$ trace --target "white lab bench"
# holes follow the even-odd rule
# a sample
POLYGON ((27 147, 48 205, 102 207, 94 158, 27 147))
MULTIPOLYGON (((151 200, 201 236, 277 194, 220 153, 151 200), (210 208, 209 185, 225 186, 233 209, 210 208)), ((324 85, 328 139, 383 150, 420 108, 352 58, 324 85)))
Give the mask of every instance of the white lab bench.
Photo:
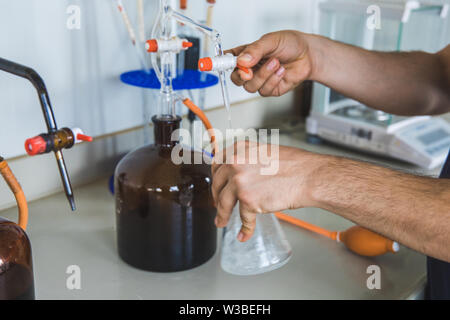
MULTIPOLYGON (((361 257, 350 252, 343 245, 281 221, 282 226, 293 249, 292 259, 282 268, 265 274, 244 277, 227 274, 220 268, 220 246, 212 259, 203 265, 188 271, 173 273, 153 273, 136 269, 128 265, 119 258, 116 250, 114 197, 109 193, 107 179, 74 189, 78 208, 75 214, 70 212, 65 196, 61 193, 29 203, 30 219, 28 234, 32 243, 36 293, 37 299, 396 299, 415 298, 422 293, 426 280, 426 261, 425 256, 402 246, 399 253, 372 258, 361 257), (81 268, 81 289, 68 290, 66 286, 67 268, 75 264, 81 268), (371 265, 378 265, 381 270, 381 289, 368 289, 366 283, 368 276, 367 267, 371 265)), ((281 134, 280 144, 295 146, 319 152, 343 155, 377 162, 407 171, 417 171, 416 167, 391 160, 370 157, 328 145, 315 146, 304 143, 304 132, 295 130, 290 134, 281 134)), ((295 216, 328 229, 343 230, 353 223, 323 210, 310 208, 292 211, 295 216)), ((8 209, 0 213, 4 217, 16 220, 16 209, 8 209)), ((438 169, 431 172, 419 172, 436 176, 438 169)))

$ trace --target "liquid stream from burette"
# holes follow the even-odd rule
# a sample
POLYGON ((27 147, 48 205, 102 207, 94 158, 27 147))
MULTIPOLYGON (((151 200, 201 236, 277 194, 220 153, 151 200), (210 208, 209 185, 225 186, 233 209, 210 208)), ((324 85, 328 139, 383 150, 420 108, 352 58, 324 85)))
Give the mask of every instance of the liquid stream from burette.
MULTIPOLYGON (((231 111, 230 106, 230 102, 228 89, 226 81, 226 78, 225 71, 219 71, 219 79, 221 86, 222 95, 225 107, 227 111, 228 119, 228 129, 232 129, 231 111)), ((217 57, 218 56, 223 55, 223 51, 221 42, 220 38, 216 38, 214 42, 215 53, 217 57)))

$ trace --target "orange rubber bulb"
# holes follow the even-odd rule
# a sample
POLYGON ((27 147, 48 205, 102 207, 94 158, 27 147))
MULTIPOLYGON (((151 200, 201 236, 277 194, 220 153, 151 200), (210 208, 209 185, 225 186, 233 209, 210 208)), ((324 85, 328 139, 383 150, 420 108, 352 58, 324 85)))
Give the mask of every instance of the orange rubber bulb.
POLYGON ((399 247, 398 243, 384 237, 380 235, 362 227, 358 226, 354 226, 342 232, 338 232, 337 241, 345 244, 348 249, 360 255, 372 257, 382 255, 388 252, 395 253, 399 251, 399 247))

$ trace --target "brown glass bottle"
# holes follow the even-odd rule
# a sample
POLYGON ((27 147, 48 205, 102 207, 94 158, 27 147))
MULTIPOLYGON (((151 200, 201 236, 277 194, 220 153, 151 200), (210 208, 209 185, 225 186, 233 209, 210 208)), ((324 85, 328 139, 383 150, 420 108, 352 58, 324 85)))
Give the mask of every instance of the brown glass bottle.
POLYGON ((14 223, 0 217, 0 300, 32 300, 35 298, 33 272, 32 263, 31 246, 30 242, 26 234, 20 226, 14 223))
MULTIPOLYGON (((153 116, 155 144, 145 146, 131 152, 122 159, 116 168, 115 177, 116 207, 117 238, 119 255, 124 261, 137 268, 159 272, 171 272, 191 269, 204 263, 214 255, 216 249, 217 231, 214 222, 216 212, 212 199, 210 166, 206 164, 175 164, 171 159, 172 148, 179 142, 171 140, 172 132, 179 128, 181 118, 177 117, 153 116)), ((183 149, 182 154, 193 159, 194 151, 183 149)))

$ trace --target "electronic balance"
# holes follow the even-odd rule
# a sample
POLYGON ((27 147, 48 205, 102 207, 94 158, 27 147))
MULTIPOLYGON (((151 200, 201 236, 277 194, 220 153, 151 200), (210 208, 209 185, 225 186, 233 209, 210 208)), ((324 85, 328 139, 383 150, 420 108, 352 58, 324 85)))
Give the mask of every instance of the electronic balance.
POLYGON ((416 117, 406 117, 394 116, 381 112, 375 111, 355 102, 326 115, 315 114, 308 118, 307 123, 308 134, 313 134, 325 140, 374 153, 395 158, 409 162, 428 169, 434 168, 442 164, 445 160, 450 147, 450 123, 440 118, 426 116, 416 117))
MULTIPOLYGON (((450 124, 445 120, 429 116, 407 117, 393 115, 367 107, 356 101, 348 98, 316 82, 313 91, 313 105, 311 113, 307 120, 306 126, 309 142, 317 142, 321 139, 360 150, 406 161, 428 169, 434 168, 444 163, 450 147, 450 124)), ((371 49, 388 51, 401 50, 422 50, 435 52, 445 46, 444 34, 448 26, 448 5, 422 5, 416 1, 409 1, 402 5, 379 3, 382 13, 381 30, 366 28, 367 4, 332 1, 321 3, 321 28, 320 33, 333 39, 371 49), (353 32, 343 27, 349 23, 362 25, 360 29, 354 28, 353 32), (425 35, 431 32, 443 41, 432 41, 425 35)))

